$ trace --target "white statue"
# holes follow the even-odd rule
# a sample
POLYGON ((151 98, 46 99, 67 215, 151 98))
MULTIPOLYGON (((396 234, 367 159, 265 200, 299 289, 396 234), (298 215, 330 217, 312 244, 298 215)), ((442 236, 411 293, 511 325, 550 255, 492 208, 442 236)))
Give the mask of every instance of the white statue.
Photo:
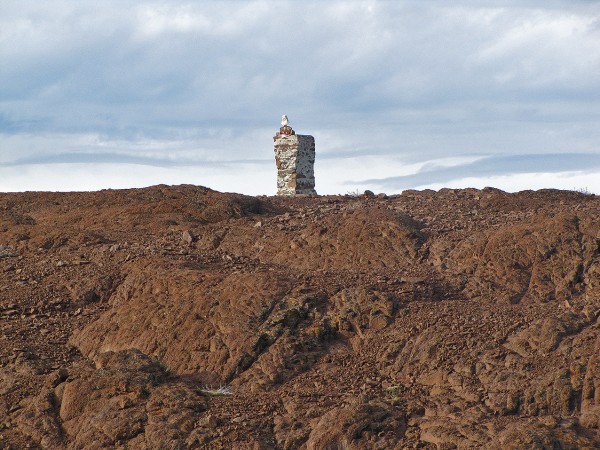
POLYGON ((283 126, 287 126, 288 124, 288 119, 287 115, 284 114, 282 117, 281 124, 283 126))

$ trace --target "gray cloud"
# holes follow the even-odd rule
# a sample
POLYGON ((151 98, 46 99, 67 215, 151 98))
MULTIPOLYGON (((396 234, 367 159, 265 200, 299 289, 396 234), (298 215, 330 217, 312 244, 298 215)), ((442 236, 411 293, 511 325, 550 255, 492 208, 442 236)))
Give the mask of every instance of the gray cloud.
POLYGON ((596 154, 546 154, 544 155, 518 155, 487 157, 475 161, 449 167, 440 167, 434 164, 425 165, 419 172, 409 175, 383 178, 379 179, 375 178, 356 182, 351 182, 347 184, 366 184, 375 186, 380 189, 391 189, 396 191, 434 183, 446 183, 459 179, 469 177, 482 179, 488 177, 527 173, 560 173, 572 171, 583 171, 589 173, 600 172, 600 156, 596 154))
MULTIPOLYGON (((131 162, 154 165, 201 164, 207 161, 265 160, 272 157, 271 140, 280 114, 287 113, 297 131, 316 135, 319 156, 328 160, 350 155, 395 155, 412 163, 450 156, 481 155, 494 159, 526 154, 598 154, 600 138, 600 3, 581 1, 499 1, 487 2, 399 1, 307 2, 277 1, 162 1, 152 2, 107 0, 102 2, 53 0, 43 2, 14 0, 0 4, 0 164, 87 162, 131 162)), ((551 168, 555 157, 539 158, 539 170, 551 168)), ((501 173, 503 164, 490 168, 489 174, 501 173)), ((448 176, 443 172, 431 172, 441 180, 448 176)))
POLYGON ((252 159, 240 160, 213 161, 209 160, 200 160, 188 158, 165 158, 113 153, 57 153, 49 155, 37 155, 18 159, 2 164, 4 167, 33 165, 64 164, 130 164, 163 167, 213 166, 211 167, 224 166, 228 167, 232 164, 262 164, 266 162, 265 160, 252 159))

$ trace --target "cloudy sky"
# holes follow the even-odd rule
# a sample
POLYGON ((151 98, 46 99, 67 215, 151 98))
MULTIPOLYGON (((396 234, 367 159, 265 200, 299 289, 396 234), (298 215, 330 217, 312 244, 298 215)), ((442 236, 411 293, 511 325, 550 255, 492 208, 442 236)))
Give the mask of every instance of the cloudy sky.
POLYGON ((276 173, 273 158, 273 138, 284 112, 297 133, 316 136, 316 180, 318 193, 344 193, 367 189, 394 194, 408 188, 475 187, 493 186, 510 191, 550 187, 600 192, 600 1, 566 0, 474 1, 254 1, 0 0, 0 191, 39 190, 83 190, 188 183, 250 194, 274 194, 276 173))

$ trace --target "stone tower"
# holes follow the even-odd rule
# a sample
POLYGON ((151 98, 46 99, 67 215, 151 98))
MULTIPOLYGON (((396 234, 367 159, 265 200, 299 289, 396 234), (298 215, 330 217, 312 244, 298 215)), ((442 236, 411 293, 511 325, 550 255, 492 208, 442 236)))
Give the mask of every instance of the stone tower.
POLYGON ((310 195, 316 195, 315 186, 314 170, 315 154, 315 141, 313 136, 303 135, 296 135, 292 127, 288 125, 288 118, 284 115, 281 122, 282 126, 274 137, 274 144, 275 158, 277 169, 277 195, 292 196, 301 194, 310 195))

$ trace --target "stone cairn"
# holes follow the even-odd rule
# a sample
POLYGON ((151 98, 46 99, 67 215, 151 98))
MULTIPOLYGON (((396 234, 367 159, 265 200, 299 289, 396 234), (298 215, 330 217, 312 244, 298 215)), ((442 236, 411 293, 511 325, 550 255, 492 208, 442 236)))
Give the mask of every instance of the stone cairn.
POLYGON ((314 170, 315 154, 315 141, 313 136, 303 135, 297 135, 288 122, 288 117, 284 115, 281 122, 281 127, 278 132, 274 137, 274 145, 275 159, 278 173, 277 176, 277 195, 287 196, 302 195, 316 195, 315 186, 314 170))

